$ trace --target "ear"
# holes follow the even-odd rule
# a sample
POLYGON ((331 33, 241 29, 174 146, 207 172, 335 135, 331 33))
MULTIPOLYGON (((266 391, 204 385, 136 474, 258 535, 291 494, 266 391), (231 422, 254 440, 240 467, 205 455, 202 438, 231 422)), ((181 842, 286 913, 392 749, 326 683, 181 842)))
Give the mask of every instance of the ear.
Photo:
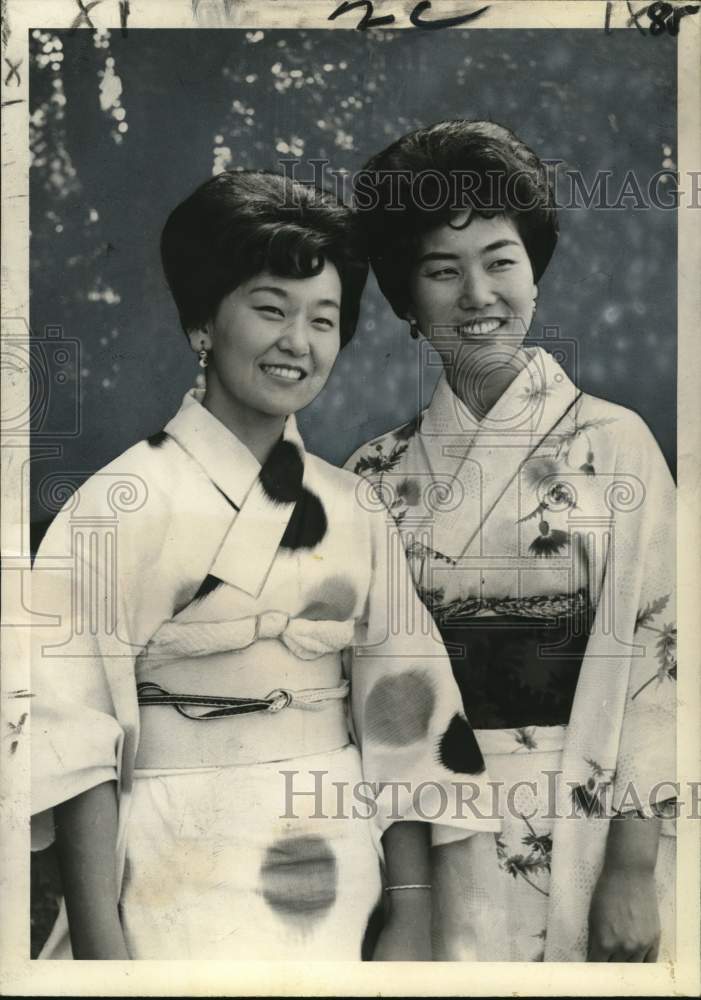
POLYGON ((212 348, 212 339, 208 329, 196 329, 188 332, 187 335, 193 352, 198 353, 203 349, 209 352, 212 348))

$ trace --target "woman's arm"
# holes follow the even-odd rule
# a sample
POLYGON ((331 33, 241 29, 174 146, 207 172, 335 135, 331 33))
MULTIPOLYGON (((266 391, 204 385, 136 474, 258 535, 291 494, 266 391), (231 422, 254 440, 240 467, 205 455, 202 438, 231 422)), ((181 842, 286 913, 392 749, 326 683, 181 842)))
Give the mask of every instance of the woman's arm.
POLYGON ((98 785, 55 807, 56 842, 70 929, 74 959, 129 959, 118 912, 118 891, 116 867, 117 802, 115 781, 98 785))
POLYGON ((385 893, 385 925, 379 937, 373 957, 373 961, 431 961, 431 905, 429 851, 430 824, 411 821, 396 822, 386 830, 383 837, 388 887, 407 886, 423 886, 424 888, 393 889, 385 893))
POLYGON ((632 962, 656 962, 659 944, 660 928, 654 873, 660 832, 660 821, 657 817, 643 818, 633 813, 616 818, 610 822, 604 865, 592 898, 589 916, 589 940, 588 961, 597 962, 619 961, 632 962))

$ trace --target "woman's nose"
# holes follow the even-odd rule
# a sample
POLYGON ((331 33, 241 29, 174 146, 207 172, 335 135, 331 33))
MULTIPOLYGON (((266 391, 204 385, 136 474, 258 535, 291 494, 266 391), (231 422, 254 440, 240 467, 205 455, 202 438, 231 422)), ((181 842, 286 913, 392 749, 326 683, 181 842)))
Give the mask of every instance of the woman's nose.
POLYGON ((287 351, 296 356, 304 356, 309 353, 309 342, 308 329, 306 320, 302 315, 293 319, 286 327, 284 332, 279 341, 279 345, 282 349, 287 351))
POLYGON ((459 305, 463 310, 476 309, 481 309, 494 303, 495 296, 487 275, 483 274, 473 274, 465 276, 460 294, 459 305))

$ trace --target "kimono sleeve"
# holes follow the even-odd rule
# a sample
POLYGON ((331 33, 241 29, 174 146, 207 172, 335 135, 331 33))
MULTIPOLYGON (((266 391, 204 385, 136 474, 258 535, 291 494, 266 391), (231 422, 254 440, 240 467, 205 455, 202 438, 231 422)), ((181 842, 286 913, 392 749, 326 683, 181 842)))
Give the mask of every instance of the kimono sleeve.
POLYGON ((357 630, 355 646, 350 657, 352 721, 362 753, 363 775, 375 793, 376 818, 382 831, 397 820, 431 821, 434 825, 434 840, 462 839, 472 833, 499 830, 500 823, 487 808, 485 762, 467 718, 447 654, 429 614, 416 594, 398 528, 387 513, 371 514, 372 574, 364 616, 357 630))
POLYGON ((31 698, 32 837, 34 850, 44 848, 53 838, 52 807, 108 780, 123 782, 125 762, 133 761, 136 745, 138 718, 133 666, 150 628, 149 619, 161 615, 161 594, 153 585, 157 546, 162 542, 152 496, 148 511, 127 511, 116 517, 101 494, 109 495, 112 478, 98 474, 85 484, 53 521, 36 556, 32 573, 31 607, 35 617, 44 623, 32 627, 31 698))
POLYGON ((620 471, 635 474, 642 485, 642 500, 624 545, 636 562, 635 572, 630 568, 620 583, 621 588, 635 586, 634 616, 628 612, 624 622, 614 615, 618 633, 631 641, 634 649, 623 716, 612 802, 614 809, 625 811, 641 808, 645 815, 657 813, 664 803, 675 797, 676 755, 676 680, 677 670, 675 582, 676 570, 676 495, 673 482, 665 461, 652 435, 641 420, 636 420, 629 444, 616 463, 620 471))

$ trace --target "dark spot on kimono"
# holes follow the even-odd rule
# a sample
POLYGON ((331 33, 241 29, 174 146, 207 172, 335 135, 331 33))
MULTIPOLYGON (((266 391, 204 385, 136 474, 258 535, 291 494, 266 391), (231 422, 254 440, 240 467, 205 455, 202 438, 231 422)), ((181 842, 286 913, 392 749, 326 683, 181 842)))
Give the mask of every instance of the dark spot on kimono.
POLYGON ((435 697, 432 682, 422 670, 409 670, 392 677, 384 677, 375 684, 367 698, 365 716, 366 737, 379 743, 399 747, 415 743, 426 735, 435 704, 435 697))
POLYGON ((160 447, 164 443, 168 436, 164 429, 153 434, 146 439, 147 443, 152 447, 160 447))
POLYGON ((319 544, 326 534, 328 524, 324 508, 318 497, 305 488, 303 488, 289 521, 280 544, 282 548, 293 550, 304 548, 312 548, 319 544))
POLYGON ((260 871, 261 891, 266 903, 285 921, 308 923, 320 919, 328 911, 335 901, 337 888, 337 867, 335 855, 327 841, 320 837, 310 835, 280 839, 267 849, 260 871))
POLYGON ((481 774, 485 769, 485 763, 474 733, 466 718, 459 714, 455 714, 440 741, 438 749, 438 758, 445 768, 455 773, 481 774))
POLYGON ((223 584, 222 580, 215 576, 208 574, 196 592, 192 599, 192 603, 203 599, 223 584))
POLYGON ((300 617, 312 620, 323 620, 346 621, 352 616, 356 602, 356 591, 351 582, 340 576, 336 576, 326 579, 310 593, 310 602, 300 613, 300 617))
POLYGON ((261 484, 266 494, 273 502, 281 504, 292 503, 300 497, 304 467, 302 458, 296 446, 291 442, 281 440, 275 445, 262 467, 259 476, 261 484))

